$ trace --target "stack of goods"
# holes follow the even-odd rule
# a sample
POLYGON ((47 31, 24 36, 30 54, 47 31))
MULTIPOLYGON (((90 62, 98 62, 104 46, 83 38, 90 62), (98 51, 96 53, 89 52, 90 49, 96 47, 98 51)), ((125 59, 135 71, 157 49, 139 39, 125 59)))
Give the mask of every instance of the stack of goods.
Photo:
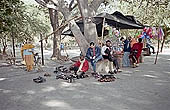
POLYGON ((101 78, 98 79, 99 82, 110 82, 115 81, 116 77, 113 75, 102 75, 101 78))
POLYGON ((91 73, 93 77, 97 79, 102 77, 102 75, 98 73, 94 72, 95 73, 91 73))
POLYGON ((115 81, 116 77, 112 74, 108 74, 104 75, 97 73, 91 73, 94 78, 98 79, 99 82, 110 82, 115 81))
POLYGON ((69 70, 65 67, 64 66, 60 66, 55 68, 57 69, 53 72, 56 74, 57 74, 56 79, 61 79, 66 80, 70 83, 75 82, 75 79, 79 79, 82 78, 80 79, 88 77, 87 75, 83 74, 79 76, 77 75, 73 72, 69 70))

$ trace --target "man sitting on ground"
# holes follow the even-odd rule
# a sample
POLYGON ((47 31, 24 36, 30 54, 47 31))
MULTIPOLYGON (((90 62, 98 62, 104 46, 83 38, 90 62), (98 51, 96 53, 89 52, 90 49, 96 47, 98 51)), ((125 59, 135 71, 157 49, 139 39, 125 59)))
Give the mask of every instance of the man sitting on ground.
POLYGON ((91 41, 90 46, 87 51, 86 56, 90 61, 93 68, 93 71, 96 72, 96 63, 100 60, 102 59, 101 50, 97 45, 96 47, 94 42, 92 42, 91 41))
POLYGON ((78 77, 79 78, 83 75, 84 75, 87 70, 88 72, 89 66, 88 62, 85 58, 84 55, 80 54, 80 58, 75 64, 71 65, 70 70, 72 71, 73 70, 78 77))

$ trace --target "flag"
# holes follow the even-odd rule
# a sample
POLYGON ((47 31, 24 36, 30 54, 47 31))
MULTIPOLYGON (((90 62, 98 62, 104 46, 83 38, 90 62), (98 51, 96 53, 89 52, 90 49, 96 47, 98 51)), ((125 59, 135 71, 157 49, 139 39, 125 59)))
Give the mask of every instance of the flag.
POLYGON ((164 35, 163 29, 162 28, 158 28, 158 39, 162 40, 162 38, 164 35))

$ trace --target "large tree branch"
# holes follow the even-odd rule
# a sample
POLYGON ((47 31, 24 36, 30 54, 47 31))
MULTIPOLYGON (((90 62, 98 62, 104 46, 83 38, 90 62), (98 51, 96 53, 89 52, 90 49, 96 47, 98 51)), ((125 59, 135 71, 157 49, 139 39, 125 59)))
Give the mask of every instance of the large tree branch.
POLYGON ((64 0, 50 0, 53 4, 57 6, 59 11, 62 13, 65 19, 69 19, 71 17, 69 17, 71 14, 68 7, 66 6, 64 0))
POLYGON ((74 2, 74 0, 72 0, 69 5, 69 9, 71 12, 71 8, 74 2))
POLYGON ((84 20, 85 17, 88 17, 88 0, 77 0, 79 9, 81 14, 84 20))
POLYGON ((78 6, 77 2, 70 10, 71 11, 78 6))
POLYGON ((94 9, 92 10, 96 12, 100 5, 100 4, 104 2, 106 0, 93 0, 90 5, 89 7, 92 9, 94 9))
POLYGON ((50 9, 58 10, 58 7, 57 7, 53 4, 44 0, 35 0, 36 2, 42 6, 43 6, 50 9))

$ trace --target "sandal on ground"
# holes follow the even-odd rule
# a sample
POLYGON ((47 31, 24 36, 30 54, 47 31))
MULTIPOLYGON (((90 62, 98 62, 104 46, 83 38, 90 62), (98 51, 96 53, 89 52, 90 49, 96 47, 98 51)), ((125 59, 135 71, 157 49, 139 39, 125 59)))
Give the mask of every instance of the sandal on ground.
POLYGON ((48 73, 45 73, 44 76, 49 77, 52 75, 48 73))

